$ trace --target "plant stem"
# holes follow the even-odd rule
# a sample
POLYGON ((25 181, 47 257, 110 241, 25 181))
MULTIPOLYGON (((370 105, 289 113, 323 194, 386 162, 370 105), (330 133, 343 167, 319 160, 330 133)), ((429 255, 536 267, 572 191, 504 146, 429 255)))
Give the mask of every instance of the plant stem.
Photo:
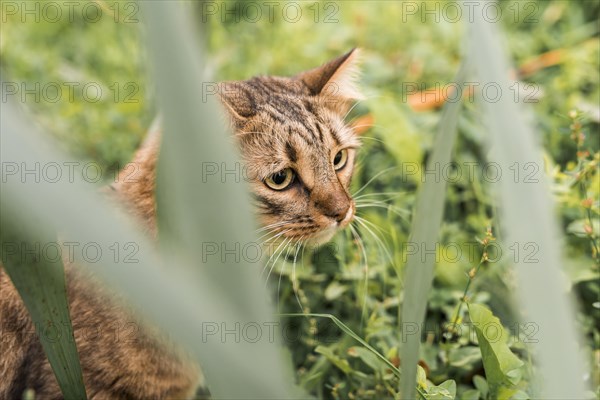
POLYGON ((453 323, 449 326, 449 330, 457 326, 464 303, 466 303, 467 299, 467 295, 471 285, 476 275, 477 275, 483 264, 489 261, 488 256, 487 250, 491 242, 495 240, 492 234, 491 228, 488 228, 487 230, 485 239, 481 242, 483 246, 482 255, 477 266, 469 271, 468 275, 469 279, 467 283, 462 296, 459 304, 457 308, 456 314, 453 320, 453 323))

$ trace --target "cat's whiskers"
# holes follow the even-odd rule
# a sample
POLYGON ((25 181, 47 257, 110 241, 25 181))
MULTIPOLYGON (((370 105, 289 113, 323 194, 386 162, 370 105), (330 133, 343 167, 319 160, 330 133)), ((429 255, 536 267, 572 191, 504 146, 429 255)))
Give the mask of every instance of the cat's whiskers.
POLYGON ((277 221, 273 223, 261 226, 253 232, 259 232, 272 227, 284 224, 291 222, 292 221, 285 220, 281 220, 283 221, 277 221))
MULTIPOLYGON (((383 140, 372 136, 369 136, 361 135, 361 140, 363 140, 365 139, 377 141, 384 144, 387 143, 383 140)), ((356 125, 352 127, 354 128, 371 127, 372 127, 372 125, 366 124, 362 125, 356 125)))
POLYGON ((371 222, 361 217, 355 216, 356 222, 362 226, 373 238, 376 242, 379 249, 383 251, 388 260, 392 265, 394 264, 393 259, 388 249, 385 245, 383 241, 369 226, 369 225, 374 229, 378 231, 382 234, 384 233, 381 229, 371 222))
MULTIPOLYGON (((280 299, 280 290, 282 278, 284 274, 283 273, 285 269, 285 264, 279 276, 277 289, 276 294, 277 292, 277 305, 279 311, 280 299)), ((290 250, 294 247, 290 246, 287 246, 287 248, 286 255, 284 260, 287 265, 288 258, 289 260, 290 250)), ((296 246, 298 246, 298 242, 295 242, 296 246)))
POLYGON ((376 179, 383 174, 392 170, 397 169, 399 168, 397 167, 391 167, 386 169, 379 172, 368 181, 357 191, 351 195, 354 197, 360 193, 366 188, 376 179))
POLYGON ((355 108, 363 101, 361 100, 356 100, 354 104, 345 114, 342 118, 342 119, 340 120, 345 121, 348 116, 352 111, 355 108))
POLYGON ((367 298, 369 278, 369 268, 367 256, 364 245, 364 243, 357 230, 351 223, 349 226, 352 234, 356 241, 357 245, 361 251, 362 257, 364 259, 365 279, 365 286, 363 304, 361 314, 361 327, 364 321, 364 317, 366 313, 367 303, 367 298))
POLYGON ((367 206, 381 206, 385 208, 389 208, 393 210, 396 210, 398 213, 409 214, 411 213, 409 211, 398 207, 385 201, 386 200, 368 199, 362 199, 355 203, 363 208, 367 206))
MULTIPOLYGON (((342 119, 342 120, 346 120, 347 117, 354 108, 360 104, 368 100, 375 98, 377 96, 364 96, 364 93, 362 99, 356 99, 354 104, 346 113, 342 119)), ((351 121, 348 123, 351 124, 351 121)))
POLYGON ((357 208, 376 207, 383 208, 393 212, 398 215, 404 219, 406 215, 410 215, 409 211, 398 207, 388 203, 388 201, 392 200, 404 194, 405 193, 389 192, 381 192, 377 193, 365 194, 358 196, 354 197, 355 205, 356 203, 357 208), (379 196, 388 196, 381 199, 376 198, 379 196))
POLYGON ((357 196, 354 197, 354 200, 356 200, 367 197, 388 196, 385 200, 390 200, 393 198, 399 197, 406 194, 403 192, 378 192, 374 193, 370 193, 357 196))
POLYGON ((270 224, 264 226, 260 228, 255 230, 254 233, 258 233, 257 234, 268 229, 270 229, 284 225, 288 224, 292 221, 288 221, 286 220, 284 221, 280 221, 270 224))
MULTIPOLYGON (((369 226, 369 225, 379 232, 383 234, 383 232, 376 225, 369 221, 356 215, 356 222, 364 228, 372 237, 374 239, 379 251, 380 255, 383 254, 388 260, 393 269, 398 273, 398 270, 395 265, 393 258, 384 242, 382 238, 377 235, 369 226)), ((386 279, 385 281, 386 274, 383 274, 383 289, 385 293, 386 279)), ((365 299, 367 295, 365 292, 365 299)))
MULTIPOLYGON (((300 250, 300 248, 304 248, 304 239, 307 235, 303 235, 294 242, 294 246, 287 249, 295 249, 294 258, 292 266, 292 272, 290 275, 290 281, 292 284, 292 288, 300 309, 304 312, 302 305, 298 296, 298 282, 296 278, 296 262, 298 258, 298 253, 300 250)), ((278 295, 281 285, 281 277, 283 276, 283 272, 279 277, 279 283, 277 286, 277 291, 278 295)), ((289 250, 286 254, 286 258, 289 257, 289 250)))
POLYGON ((280 254, 282 252, 286 249, 287 244, 293 239, 291 238, 284 238, 274 252, 271 254, 269 258, 265 264, 261 273, 262 277, 266 269, 270 269, 265 281, 265 287, 268 283, 268 281, 271 273, 275 265, 275 264, 279 258, 280 254), (274 257, 276 257, 273 262, 270 268, 269 268, 269 264, 270 264, 274 257), (282 249, 281 250, 281 252, 278 250, 282 249))
POLYGON ((271 241, 292 230, 294 228, 283 229, 286 227, 277 227, 273 229, 264 234, 257 238, 257 242, 260 242, 261 245, 267 244, 271 241), (274 235, 271 237, 269 237, 261 242, 259 241, 264 237, 269 235, 274 235), (280 230, 285 229, 283 231, 280 230))
POLYGON ((304 313, 304 308, 298 294, 299 287, 299 283, 296 278, 296 274, 295 270, 297 263, 297 259, 300 248, 302 248, 302 252, 301 257, 303 263, 304 256, 303 258, 304 251, 303 240, 305 235, 300 237, 297 243, 296 253, 295 251, 294 258, 292 268, 292 273, 291 277, 292 287, 298 304, 302 313, 304 313))
MULTIPOLYGON (((291 240, 291 238, 283 238, 279 243, 275 251, 271 252, 272 248, 283 235, 291 231, 293 229, 291 228, 278 233, 259 244, 260 248, 264 250, 266 247, 268 255, 270 254, 269 258, 266 263, 261 272, 261 278, 268 267, 269 262, 270 262, 285 242, 291 240)), ((282 248, 285 249, 285 247, 282 248)))
POLYGON ((357 216, 355 215, 357 222, 361 222, 366 224, 370 226, 375 230, 381 234, 384 235, 388 234, 389 236, 389 231, 385 230, 382 228, 376 225, 372 222, 360 216, 357 216))
POLYGON ((356 202, 356 198, 355 201, 356 203, 360 205, 362 206, 367 205, 373 205, 388 206, 391 208, 396 209, 400 212, 408 214, 410 212, 409 211, 398 207, 388 202, 392 198, 388 198, 380 200, 376 198, 361 198, 356 202))
POLYGON ((358 212, 360 209, 369 208, 381 208, 391 212, 395 214, 408 223, 408 216, 410 213, 406 210, 401 209, 387 203, 383 202, 359 202, 355 204, 358 212))

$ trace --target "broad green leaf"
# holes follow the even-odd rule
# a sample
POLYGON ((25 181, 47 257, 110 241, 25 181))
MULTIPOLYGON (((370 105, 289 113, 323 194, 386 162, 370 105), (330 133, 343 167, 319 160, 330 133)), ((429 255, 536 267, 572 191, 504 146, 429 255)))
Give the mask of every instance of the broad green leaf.
POLYGON ((360 358, 362 361, 374 371, 380 373, 386 369, 387 365, 384 363, 368 349, 361 347, 356 346, 348 349, 348 354, 352 356, 360 358))
POLYGON ((530 397, 526 392, 519 390, 518 390, 511 395, 510 400, 526 400, 530 399, 530 397))
POLYGON ((492 393, 496 392, 501 385, 516 385, 520 379, 520 375, 515 373, 524 364, 517 356, 513 354, 507 344, 507 340, 509 336, 497 317, 494 316, 491 311, 482 305, 474 304, 468 304, 469 316, 476 332, 487 380, 492 393))
POLYGON ((301 386, 309 390, 313 390, 320 382, 324 378, 328 372, 332 367, 330 363, 325 356, 321 356, 305 375, 301 376, 301 386))
POLYGON ((432 400, 454 400, 456 396, 456 382, 453 380, 447 380, 437 386, 430 386, 428 390, 426 398, 432 400))
POLYGON ((489 392, 489 386, 487 382, 483 377, 479 375, 475 375, 473 378, 473 383, 476 388, 481 392, 483 398, 486 398, 489 392))
MULTIPOLYGON (((551 199, 549 186, 545 174, 541 172, 536 175, 534 180, 527 181, 504 178, 493 184, 498 194, 501 227, 506 233, 506 242, 520 246, 533 244, 538 250, 534 259, 518 258, 515 263, 517 290, 526 320, 536 324, 539 328, 535 343, 531 343, 539 366, 533 379, 540 380, 541 393, 533 393, 534 397, 548 399, 583 398, 585 392, 583 380, 583 364, 576 343, 581 340, 576 330, 572 299, 568 297, 564 290, 567 286, 561 268, 560 236, 551 199)), ((502 40, 496 24, 484 20, 483 15, 475 15, 470 25, 469 38, 469 53, 480 87, 494 85, 502 95, 495 101, 480 99, 493 148, 488 160, 497 162, 502 171, 510 171, 511 166, 535 163, 540 171, 544 171, 542 153, 527 104, 516 102, 511 95, 510 63, 502 45, 502 40)))
MULTIPOLYGON (((579 237, 587 237, 589 236, 586 231, 586 227, 590 225, 587 219, 580 219, 572 222, 567 226, 566 230, 567 232, 579 237)), ((597 237, 600 236, 600 223, 597 219, 593 219, 591 226, 593 234, 597 237)))
POLYGON ((417 386, 424 390, 428 392, 428 386, 426 373, 424 369, 419 364, 417 367, 417 379, 416 377, 417 386))
POLYGON ((481 361, 481 354, 479 348, 472 346, 466 346, 450 350, 448 358, 450 365, 461 368, 472 368, 473 364, 481 361))
POLYGON ((347 360, 341 358, 340 356, 336 355, 330 347, 321 346, 317 346, 315 350, 316 353, 321 354, 325 357, 334 365, 348 375, 352 370, 347 360))
POLYGON ((33 321, 36 331, 65 398, 78 399, 86 399, 86 394, 80 364, 75 344, 66 293, 64 268, 60 257, 45 257, 40 249, 47 244, 52 244, 58 249, 59 245, 56 241, 56 236, 50 232, 40 229, 35 233, 27 232, 10 211, 5 202, 1 202, 0 209, 0 254, 4 268, 20 295, 33 321))
POLYGON ((341 284, 336 281, 334 281, 330 284, 329 284, 325 291, 324 295, 327 300, 331 301, 337 298, 343 294, 347 289, 348 291, 348 286, 346 285, 341 284))
MULTIPOLYGON (((404 283, 401 330, 422 326, 427 305, 427 301, 433 280, 434 262, 433 257, 423 257, 423 251, 415 251, 408 254, 404 283)), ((411 235, 409 242, 423 249, 434 249, 437 241, 443 215, 447 183, 444 179, 436 179, 426 174, 425 183, 421 186, 415 213, 412 223, 411 235)), ((437 165, 447 165, 451 159, 451 154, 456 135, 456 129, 460 105, 458 101, 446 104, 439 123, 439 130, 432 154, 428 162, 428 168, 437 165)), ((411 399, 415 396, 413 383, 416 377, 420 343, 420 333, 415 333, 402 338, 401 358, 403 367, 403 372, 400 384, 401 398, 411 399)), ((454 80, 460 87, 464 83, 466 72, 466 67, 464 63, 454 80)))
POLYGON ((588 259, 584 259, 577 257, 572 257, 567 264, 565 262, 565 271, 572 285, 574 285, 580 282, 589 281, 600 281, 600 273, 596 270, 590 267, 590 263, 588 259))
POLYGON ((505 386, 501 386, 495 394, 495 397, 499 400, 511 400, 515 395, 519 396, 518 391, 519 393, 518 389, 514 388, 510 388, 505 386))
POLYGON ((485 398, 485 397, 480 395, 482 394, 477 390, 472 389, 464 392, 461 396, 461 400, 479 400, 481 396, 481 398, 485 398))
POLYGON ((230 353, 235 359, 214 359, 202 366, 214 397, 239 398, 288 397, 291 389, 291 372, 283 363, 279 349, 272 341, 264 340, 267 324, 276 323, 266 290, 260 278, 261 262, 242 256, 242 249, 257 243, 253 233, 256 228, 251 212, 251 204, 239 157, 234 149, 231 133, 227 130, 216 96, 202 97, 206 90, 206 83, 214 80, 205 74, 200 42, 190 18, 182 7, 174 7, 166 2, 146 2, 141 5, 147 22, 150 58, 153 63, 164 126, 157 178, 157 210, 161 232, 161 244, 187 260, 195 260, 193 268, 188 269, 196 281, 208 281, 227 298, 233 308, 214 319, 204 320, 233 329, 251 325, 260 327, 262 340, 224 340, 210 344, 211 349, 230 353), (218 166, 220 173, 215 176, 203 174, 207 165, 218 166), (218 255, 208 258, 205 244, 218 248, 218 255))

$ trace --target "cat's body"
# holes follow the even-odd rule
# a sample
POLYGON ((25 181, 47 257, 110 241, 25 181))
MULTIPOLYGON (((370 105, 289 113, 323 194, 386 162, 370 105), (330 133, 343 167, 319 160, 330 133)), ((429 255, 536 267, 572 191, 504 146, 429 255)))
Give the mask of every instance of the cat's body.
MULTIPOLYGON (((80 357, 85 386, 90 399, 122 400, 129 399, 190 399, 200 381, 198 369, 183 357, 176 356, 176 351, 146 331, 139 322, 98 285, 93 283, 88 277, 82 277, 76 266, 65 265, 67 290, 76 345, 80 357)), ((0 399, 21 399, 25 389, 34 389, 37 399, 63 399, 62 395, 27 312, 5 272, 0 271, 0 290, 2 294, 0 302, 1 348, 0 372, 2 377, 0 383, 0 399)), ((57 335, 56 331, 48 330, 44 334, 57 335)))
MULTIPOLYGON (((295 241, 320 243, 329 239, 337 230, 346 226, 353 217, 355 208, 348 189, 352 173, 354 149, 359 145, 355 135, 343 122, 349 103, 359 97, 351 81, 356 55, 354 51, 320 67, 291 78, 262 77, 240 82, 226 83, 220 97, 228 112, 245 164, 252 172, 250 186, 256 200, 257 212, 261 224, 272 227, 271 232, 295 241)), ((74 265, 64 259, 69 303, 75 339, 81 362, 88 398, 94 400, 191 398, 200 383, 200 369, 148 327, 144 327, 109 293, 74 265)), ((0 400, 20 399, 25 389, 33 389, 38 400, 63 398, 25 307, 6 273, 0 265, 0 400)), ((151 236, 156 237, 155 204, 154 199, 155 171, 160 139, 159 131, 153 131, 133 160, 134 170, 124 170, 108 192, 136 216, 151 236)))

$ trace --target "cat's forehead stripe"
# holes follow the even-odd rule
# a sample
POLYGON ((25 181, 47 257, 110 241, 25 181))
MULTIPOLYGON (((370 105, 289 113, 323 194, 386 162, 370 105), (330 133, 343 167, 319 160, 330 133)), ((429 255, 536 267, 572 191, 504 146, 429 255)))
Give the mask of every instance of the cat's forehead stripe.
POLYGON ((289 159, 292 163, 295 163, 297 160, 297 152, 294 146, 289 141, 287 142, 286 143, 286 153, 289 159))
POLYGON ((338 146, 340 146, 342 142, 342 140, 337 136, 336 129, 329 128, 328 130, 333 140, 336 144, 338 146))
POLYGON ((324 140, 323 132, 322 130, 319 123, 315 123, 315 126, 319 136, 319 139, 322 143, 324 140))
POLYGON ((317 133, 311 128, 310 123, 312 117, 296 105, 291 106, 292 102, 288 101, 282 101, 281 108, 274 106, 269 107, 269 110, 272 114, 273 112, 280 113, 287 117, 284 123, 287 122, 293 126, 304 129, 295 129, 296 133, 305 134, 306 139, 313 143, 318 140, 317 133), (297 106, 298 108, 294 110, 291 109, 297 106))

